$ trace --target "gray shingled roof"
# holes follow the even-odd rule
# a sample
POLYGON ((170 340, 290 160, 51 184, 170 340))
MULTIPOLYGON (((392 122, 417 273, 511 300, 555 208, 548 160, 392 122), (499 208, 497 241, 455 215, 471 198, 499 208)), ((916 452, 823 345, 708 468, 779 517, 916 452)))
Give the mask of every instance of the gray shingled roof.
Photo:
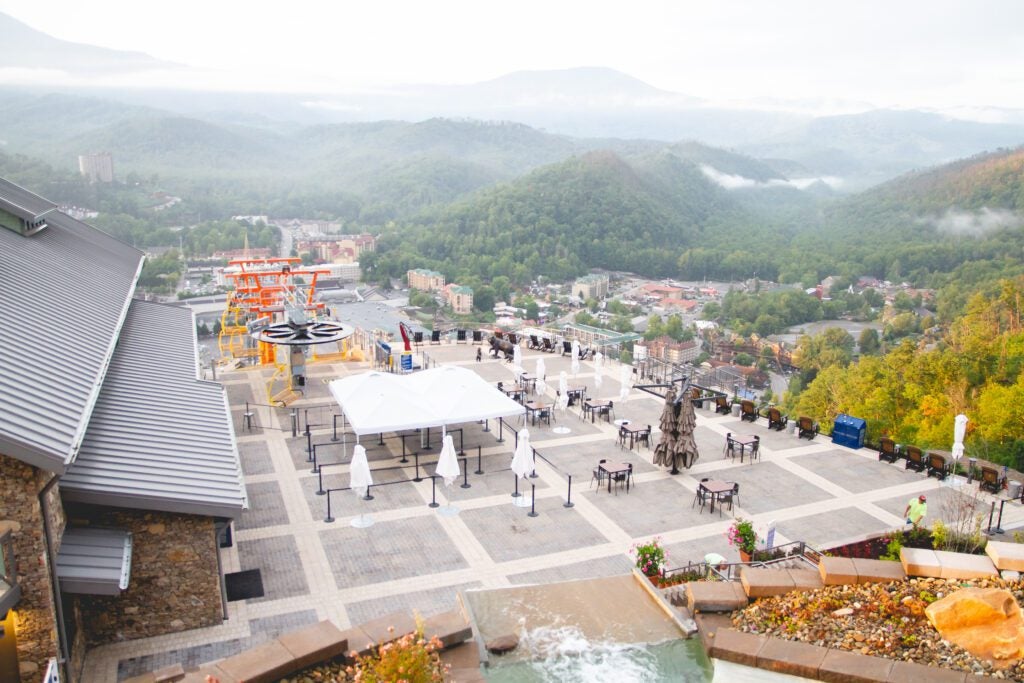
POLYGON ((63 534, 57 560, 57 575, 60 581, 62 592, 101 595, 118 595, 128 587, 131 565, 132 537, 128 531, 116 529, 68 528, 63 534))
MULTIPOLYGON (((53 472, 62 472, 75 456, 126 312, 142 262, 143 253, 90 226, 55 211, 47 214, 48 228, 28 237, 0 227, 0 350, 0 366, 4 375, 0 385, 0 452, 53 472)), ((0 207, 13 204, 38 215, 54 207, 50 202, 0 178, 0 207)))
POLYGON ((190 309, 135 300, 131 307, 78 456, 61 481, 61 493, 66 500, 125 507, 235 518, 247 505, 234 432, 225 393, 220 384, 198 380, 193 316, 190 309))

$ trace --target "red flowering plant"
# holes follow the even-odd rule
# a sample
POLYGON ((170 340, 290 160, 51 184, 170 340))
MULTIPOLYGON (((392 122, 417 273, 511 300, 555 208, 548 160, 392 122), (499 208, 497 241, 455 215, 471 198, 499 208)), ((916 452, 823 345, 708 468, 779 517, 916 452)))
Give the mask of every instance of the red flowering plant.
POLYGON ((752 554, 756 549, 758 538, 751 521, 740 518, 736 518, 727 533, 729 543, 745 553, 752 554))
POLYGON ((660 537, 656 537, 647 543, 641 544, 635 544, 630 548, 630 553, 636 556, 635 566, 646 576, 651 577, 659 576, 664 567, 666 558, 664 549, 661 545, 660 537))

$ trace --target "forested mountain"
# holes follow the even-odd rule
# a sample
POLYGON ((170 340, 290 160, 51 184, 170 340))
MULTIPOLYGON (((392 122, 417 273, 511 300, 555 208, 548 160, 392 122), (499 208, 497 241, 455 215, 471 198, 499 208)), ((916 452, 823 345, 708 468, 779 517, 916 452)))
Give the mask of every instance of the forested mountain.
POLYGON ((610 151, 585 154, 535 171, 512 182, 479 193, 467 201, 421 215, 414 224, 397 226, 392 240, 386 240, 376 264, 377 270, 399 276, 409 267, 428 265, 459 275, 487 278, 502 275, 522 284, 539 275, 555 279, 571 278, 596 267, 666 276, 676 272, 676 261, 684 249, 704 241, 730 241, 729 233, 737 224, 750 225, 754 220, 727 192, 708 180, 695 164, 666 151, 630 163, 610 151))

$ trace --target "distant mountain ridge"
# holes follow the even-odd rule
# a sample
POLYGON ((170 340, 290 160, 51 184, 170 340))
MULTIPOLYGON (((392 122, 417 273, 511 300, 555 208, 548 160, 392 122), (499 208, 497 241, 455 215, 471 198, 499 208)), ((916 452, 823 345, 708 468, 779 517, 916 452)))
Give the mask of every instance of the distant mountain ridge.
POLYGON ((84 75, 99 75, 175 67, 172 63, 162 61, 144 53, 109 49, 91 45, 61 40, 35 29, 7 14, 0 13, 0 67, 14 67, 26 69, 56 70, 84 75))

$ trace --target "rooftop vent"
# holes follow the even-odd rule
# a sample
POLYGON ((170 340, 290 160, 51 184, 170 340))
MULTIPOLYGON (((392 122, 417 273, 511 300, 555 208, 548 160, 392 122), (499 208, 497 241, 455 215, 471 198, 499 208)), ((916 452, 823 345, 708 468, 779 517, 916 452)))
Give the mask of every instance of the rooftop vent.
POLYGON ((9 201, 0 201, 0 226, 26 237, 34 235, 48 226, 46 216, 57 209, 51 208, 42 213, 37 215, 30 211, 9 201))

